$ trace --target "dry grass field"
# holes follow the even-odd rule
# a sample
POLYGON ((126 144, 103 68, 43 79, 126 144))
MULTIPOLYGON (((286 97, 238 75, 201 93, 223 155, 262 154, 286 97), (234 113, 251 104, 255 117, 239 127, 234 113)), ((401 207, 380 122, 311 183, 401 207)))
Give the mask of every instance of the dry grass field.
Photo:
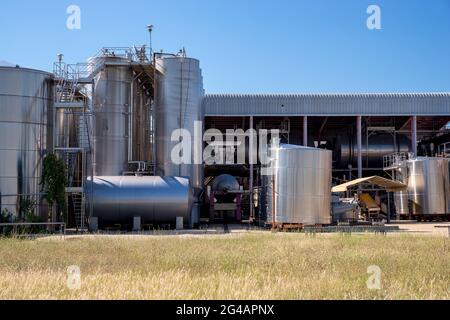
POLYGON ((6 239, 0 240, 0 299, 449 299, 450 268, 450 240, 444 237, 408 235, 350 235, 318 235, 314 237, 292 233, 254 233, 207 236, 168 236, 76 238, 31 241, 6 239), (366 283, 369 275, 366 270, 371 264, 381 267, 381 290, 368 290, 366 283), (79 266, 81 271, 81 288, 69 290, 67 268, 73 265, 79 266))

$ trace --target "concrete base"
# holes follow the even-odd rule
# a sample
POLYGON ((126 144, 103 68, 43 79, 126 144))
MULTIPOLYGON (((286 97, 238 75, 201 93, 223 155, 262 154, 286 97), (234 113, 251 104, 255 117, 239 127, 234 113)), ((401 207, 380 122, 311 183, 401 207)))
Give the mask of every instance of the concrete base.
POLYGON ((93 232, 97 232, 98 230, 98 217, 91 217, 89 220, 89 231, 93 232))
POLYGON ((176 222, 176 230, 183 230, 184 228, 184 221, 183 217, 177 217, 176 222))
POLYGON ((141 217, 134 217, 133 222, 133 231, 136 232, 140 231, 142 230, 141 225, 141 217))
POLYGON ((190 220, 187 224, 192 228, 194 228, 195 225, 199 224, 200 220, 200 208, 198 203, 194 203, 192 207, 190 220))

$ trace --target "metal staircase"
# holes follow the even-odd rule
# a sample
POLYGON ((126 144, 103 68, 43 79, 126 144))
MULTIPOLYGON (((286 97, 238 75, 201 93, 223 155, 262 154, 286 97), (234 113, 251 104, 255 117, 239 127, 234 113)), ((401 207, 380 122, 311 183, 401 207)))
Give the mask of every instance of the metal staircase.
POLYGON ((86 87, 87 81, 82 79, 84 86, 79 86, 84 67, 83 65, 73 65, 65 64, 60 56, 59 61, 54 64, 54 71, 56 84, 55 95, 55 109, 59 112, 64 112, 64 117, 69 116, 75 117, 75 128, 71 130, 67 120, 62 123, 55 122, 55 126, 59 126, 56 131, 62 135, 62 139, 55 139, 60 145, 54 145, 55 153, 59 155, 66 163, 68 170, 68 184, 66 187, 66 198, 72 200, 67 203, 72 205, 74 220, 74 224, 77 229, 85 229, 87 225, 86 208, 85 179, 87 176, 87 168, 91 158, 89 156, 92 150, 90 138, 92 133, 90 129, 90 110, 88 94, 86 87))

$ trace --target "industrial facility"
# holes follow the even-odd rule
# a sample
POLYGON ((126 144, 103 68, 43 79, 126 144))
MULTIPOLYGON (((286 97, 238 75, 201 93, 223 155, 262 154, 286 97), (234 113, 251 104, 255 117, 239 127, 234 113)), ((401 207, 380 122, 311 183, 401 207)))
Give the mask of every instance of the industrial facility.
MULTIPOLYGON (((137 231, 166 226, 174 228, 195 228, 215 223, 241 223, 260 226, 324 226, 334 224, 408 219, 423 220, 446 220, 450 214, 450 93, 432 93, 243 95, 205 94, 200 61, 189 57, 184 50, 174 54, 153 51, 147 46, 125 48, 104 48, 84 63, 68 64, 60 54, 51 73, 14 66, 0 66, 0 211, 10 213, 14 222, 24 218, 21 205, 25 199, 33 199, 35 215, 51 222, 65 221, 70 227, 93 230, 114 227, 137 231), (245 161, 197 161, 195 152, 182 156, 191 160, 179 163, 173 161, 174 150, 182 141, 172 136, 178 130, 185 130, 193 136, 202 136, 208 130, 236 133, 232 143, 214 151, 234 155, 240 145, 245 147, 245 161), (55 154, 65 162, 67 179, 65 205, 51 215, 43 194, 41 182, 43 159, 49 154, 55 154), (261 131, 269 134, 269 163, 249 161, 261 148, 261 131), (248 134, 252 129, 258 134, 256 140, 248 134)), ((193 150, 203 149, 205 145, 194 140, 187 145, 193 150)))

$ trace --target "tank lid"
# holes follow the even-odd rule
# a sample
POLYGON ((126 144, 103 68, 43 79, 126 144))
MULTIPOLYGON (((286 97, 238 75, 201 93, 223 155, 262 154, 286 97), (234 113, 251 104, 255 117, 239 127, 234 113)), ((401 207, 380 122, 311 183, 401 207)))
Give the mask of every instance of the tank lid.
POLYGON ((36 69, 26 68, 21 67, 18 65, 9 66, 1 65, 0 63, 0 69, 5 70, 9 70, 7 71, 14 70, 20 72, 27 72, 43 74, 49 77, 53 77, 53 74, 49 72, 41 70, 36 69))
POLYGON ((8 62, 9 61, 0 60, 0 67, 18 67, 18 65, 8 62))

